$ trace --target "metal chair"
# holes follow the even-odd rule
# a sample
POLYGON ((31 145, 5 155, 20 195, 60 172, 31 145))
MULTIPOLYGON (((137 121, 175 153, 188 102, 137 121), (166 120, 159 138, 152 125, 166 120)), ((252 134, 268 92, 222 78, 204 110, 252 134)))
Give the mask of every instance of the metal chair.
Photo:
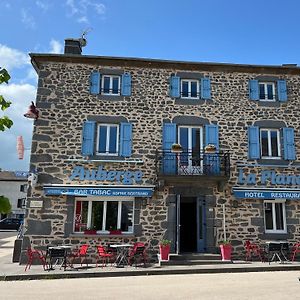
POLYGON ((115 256, 113 252, 107 252, 106 248, 103 246, 96 246, 98 255, 96 262, 96 267, 98 267, 98 262, 100 258, 102 261, 102 267, 108 265, 106 264, 110 261, 111 265, 113 261, 112 260, 115 256))
POLYGON ((300 243, 295 243, 292 247, 290 255, 290 261, 295 261, 295 256, 296 258, 297 253, 300 253, 300 243))
POLYGON ((28 247, 27 252, 27 259, 28 259, 27 263, 25 267, 25 271, 26 273, 27 269, 31 269, 30 268, 34 259, 37 259, 41 261, 43 266, 43 269, 46 270, 47 268, 47 264, 46 259, 42 251, 38 250, 34 250, 30 248, 32 247, 28 247))
POLYGON ((146 267, 147 259, 146 247, 144 243, 138 242, 136 242, 133 247, 131 251, 129 253, 129 264, 132 265, 134 261, 135 263, 135 267, 137 267, 138 262, 143 262, 144 266, 145 267, 146 267))
POLYGON ((256 256, 257 258, 258 256, 261 261, 261 262, 265 262, 265 258, 263 249, 261 249, 259 245, 254 243, 252 243, 248 240, 247 240, 244 245, 246 252, 246 261, 251 260, 252 260, 252 258, 256 256))
POLYGON ((89 246, 88 244, 83 244, 85 245, 81 245, 79 249, 75 250, 74 252, 69 255, 69 261, 71 266, 73 267, 74 260, 79 257, 81 266, 84 260, 86 261, 87 268, 88 266, 87 257, 87 253, 89 246))

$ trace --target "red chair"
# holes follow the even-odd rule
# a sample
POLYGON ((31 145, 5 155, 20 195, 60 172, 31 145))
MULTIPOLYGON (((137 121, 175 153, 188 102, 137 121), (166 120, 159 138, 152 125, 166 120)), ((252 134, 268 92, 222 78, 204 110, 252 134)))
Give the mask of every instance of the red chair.
POLYGON ((88 244, 83 244, 85 245, 81 245, 79 249, 75 250, 74 252, 69 255, 69 261, 71 266, 73 267, 73 263, 76 258, 79 258, 81 266, 84 260, 86 261, 86 265, 88 266, 87 257, 87 253, 89 246, 88 244))
POLYGON ((25 272, 27 271, 27 267, 29 270, 31 266, 34 259, 37 259, 41 261, 43 266, 43 269, 46 270, 47 268, 47 264, 46 259, 42 251, 36 250, 31 249, 31 247, 28 247, 27 252, 27 259, 28 259, 27 263, 25 267, 25 272))
POLYGON ((146 267, 147 257, 146 248, 145 244, 140 242, 136 242, 133 247, 129 253, 129 264, 132 265, 134 261, 135 263, 136 268, 138 263, 139 262, 143 262, 144 266, 145 267, 146 267))
POLYGON ((290 256, 290 260, 293 261, 294 261, 297 253, 300 253, 300 243, 295 243, 292 247, 290 256))
POLYGON ((111 252, 109 253, 104 246, 97 246, 97 250, 98 256, 96 262, 96 267, 98 267, 98 262, 100 258, 102 261, 102 268, 108 264, 106 263, 110 262, 112 265, 113 259, 114 257, 115 259, 115 254, 111 252))
POLYGON ((252 243, 248 240, 247 240, 244 245, 245 246, 246 254, 246 261, 251 260, 252 260, 252 258, 256 256, 260 258, 261 262, 265 262, 265 259, 263 249, 260 248, 260 246, 254 243, 252 243))

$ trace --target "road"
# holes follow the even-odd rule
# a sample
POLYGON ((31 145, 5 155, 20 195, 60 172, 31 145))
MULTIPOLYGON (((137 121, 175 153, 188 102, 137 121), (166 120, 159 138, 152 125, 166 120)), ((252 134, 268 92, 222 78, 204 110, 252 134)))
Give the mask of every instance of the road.
POLYGON ((153 299, 207 299, 211 300, 216 299, 236 300, 251 299, 299 299, 300 285, 298 280, 299 272, 295 271, 281 272, 218 274, 214 274, 155 276, 108 278, 71 279, 28 281, 12 282, 0 282, 0 299, 30 299, 32 300, 37 299, 41 300, 46 299, 70 299, 74 300, 79 299, 128 299, 132 300, 153 299))

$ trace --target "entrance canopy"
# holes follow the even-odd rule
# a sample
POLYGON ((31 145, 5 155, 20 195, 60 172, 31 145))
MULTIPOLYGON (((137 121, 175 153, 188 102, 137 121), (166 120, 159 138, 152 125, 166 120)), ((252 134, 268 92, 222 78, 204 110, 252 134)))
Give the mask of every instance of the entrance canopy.
POLYGON ((106 185, 61 185, 58 184, 54 185, 44 185, 44 189, 45 195, 53 195, 58 196, 62 195, 75 196, 107 196, 122 197, 126 196, 135 197, 152 197, 154 188, 154 186, 136 186, 131 185, 125 186, 124 185, 120 186, 116 185, 112 186, 106 185))

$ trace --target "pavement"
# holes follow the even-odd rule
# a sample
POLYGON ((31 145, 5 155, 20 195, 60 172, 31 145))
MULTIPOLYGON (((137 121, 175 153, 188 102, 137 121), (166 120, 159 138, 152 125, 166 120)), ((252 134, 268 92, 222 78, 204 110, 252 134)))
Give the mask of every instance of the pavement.
POLYGON ((160 266, 157 264, 150 264, 146 268, 130 266, 122 268, 116 268, 115 266, 97 267, 93 264, 88 267, 76 265, 74 269, 69 268, 65 271, 56 266, 55 270, 48 271, 44 271, 42 265, 32 265, 30 269, 25 272, 25 266, 17 263, 12 263, 12 256, 16 232, 4 235, 0 232, 0 281, 30 280, 45 279, 78 278, 114 277, 140 276, 159 275, 199 274, 216 273, 240 273, 284 271, 296 271, 300 270, 300 262, 288 262, 280 265, 278 262, 267 263, 255 262, 235 261, 231 264, 217 264, 182 266, 160 266))

